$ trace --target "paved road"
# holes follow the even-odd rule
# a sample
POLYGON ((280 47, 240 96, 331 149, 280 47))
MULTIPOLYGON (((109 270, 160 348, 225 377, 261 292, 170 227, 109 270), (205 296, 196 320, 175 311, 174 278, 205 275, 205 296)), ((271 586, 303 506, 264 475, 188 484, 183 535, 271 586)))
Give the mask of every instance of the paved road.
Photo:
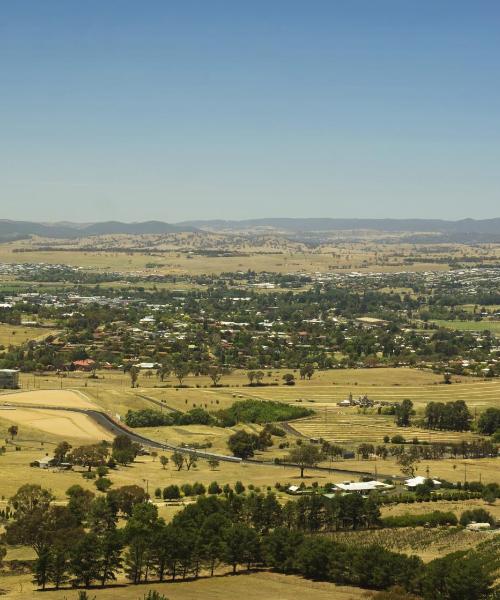
MULTIPOLYGON (((198 457, 206 459, 214 458, 220 461, 238 463, 243 463, 280 468, 294 468, 298 469, 298 466, 291 463, 282 463, 278 464, 272 461, 263 461, 255 459, 248 459, 243 461, 237 457, 208 452, 201 450, 191 449, 181 446, 177 446, 157 441, 137 433, 127 427, 119 421, 113 418, 105 412, 95 409, 60 407, 56 407, 48 405, 17 404, 13 402, 8 405, 18 408, 40 409, 49 410, 57 410, 81 413, 88 416, 108 431, 115 435, 124 434, 128 436, 131 440, 145 446, 162 450, 173 451, 178 451, 184 453, 191 454, 195 453, 198 457)), ((351 470, 343 468, 318 467, 307 467, 308 471, 315 471, 333 473, 339 473, 345 475, 350 475, 358 477, 363 476, 372 476, 373 472, 351 470)), ((393 479, 392 475, 378 473, 378 479, 393 479)), ((83 397, 87 398, 83 393, 83 397)))

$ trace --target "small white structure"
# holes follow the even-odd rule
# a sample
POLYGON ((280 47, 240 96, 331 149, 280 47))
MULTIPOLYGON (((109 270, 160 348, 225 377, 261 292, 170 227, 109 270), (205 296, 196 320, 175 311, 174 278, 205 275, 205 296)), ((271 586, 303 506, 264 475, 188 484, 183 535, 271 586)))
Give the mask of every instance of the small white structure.
POLYGON ((151 370, 156 368, 159 366, 158 363, 144 362, 134 365, 142 370, 151 370))
MULTIPOLYGON (((415 489, 418 486, 423 484, 429 479, 422 476, 416 476, 416 477, 405 480, 405 485, 410 491, 415 489)), ((436 488, 440 487, 443 483, 438 480, 432 479, 431 480, 436 488)))
POLYGON ((491 529, 491 524, 487 522, 472 522, 467 525, 466 529, 472 531, 482 531, 491 529))
POLYGON ((34 461, 33 465, 37 466, 42 469, 47 469, 54 465, 55 463, 55 459, 51 457, 47 456, 45 456, 40 459, 34 461))
POLYGON ((380 491, 390 489, 394 486, 375 480, 370 481, 362 482, 346 482, 334 484, 334 489, 347 493, 354 493, 367 494, 373 491, 380 491))

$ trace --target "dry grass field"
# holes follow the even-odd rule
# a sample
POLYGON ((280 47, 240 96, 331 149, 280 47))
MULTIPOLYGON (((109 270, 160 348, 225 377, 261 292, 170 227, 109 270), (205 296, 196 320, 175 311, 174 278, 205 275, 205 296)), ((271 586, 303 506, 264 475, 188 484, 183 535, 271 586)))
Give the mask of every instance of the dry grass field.
POLYGON ((25 426, 65 438, 76 440, 80 440, 82 444, 86 442, 90 443, 96 440, 111 440, 113 436, 89 417, 84 414, 45 409, 19 408, 12 410, 3 410, 1 414, 4 419, 16 424, 21 428, 25 426))
POLYGON ((19 325, 12 325, 4 323, 0 323, 0 346, 19 346, 28 341, 35 340, 35 341, 43 339, 51 335, 55 335, 58 331, 42 327, 30 327, 19 325))
MULTIPOLYGON (((358 600, 371 598, 372 594, 365 590, 326 583, 309 581, 295 576, 287 576, 268 572, 248 573, 243 571, 235 576, 222 573, 212 578, 202 578, 196 581, 144 585, 140 586, 117 586, 102 590, 96 589, 90 591, 89 596, 98 600, 141 600, 148 589, 153 589, 165 595, 171 600, 214 600, 238 598, 243 594, 246 600, 260 600, 264 598, 271 600, 296 600, 301 597, 313 600, 358 600)), ((33 600, 40 597, 40 592, 34 591, 29 576, 3 577, 0 586, 6 593, 1 597, 7 600, 33 600)), ((54 591, 50 590, 43 593, 43 598, 49 600, 76 600, 78 591, 66 590, 54 591)))
MULTIPOLYGON (((65 264, 100 272, 111 271, 141 275, 150 274, 217 274, 252 269, 256 271, 281 272, 320 272, 354 270, 361 272, 376 271, 382 272, 403 271, 435 271, 448 270, 448 265, 441 262, 442 254, 439 244, 427 248, 426 260, 432 261, 433 256, 437 262, 419 262, 420 252, 411 244, 386 244, 368 239, 354 242, 345 240, 322 244, 318 249, 310 250, 302 244, 271 236, 266 239, 261 238, 256 245, 252 241, 217 234, 201 238, 185 235, 165 239, 153 247, 144 245, 145 241, 153 241, 155 236, 146 236, 146 240, 139 236, 103 236, 91 239, 93 248, 103 247, 99 252, 82 247, 90 241, 71 242, 36 239, 5 243, 0 246, 0 262, 11 263, 28 263, 65 264), (236 255, 210 256, 195 254, 199 248, 205 249, 212 247, 222 252, 233 251, 236 255), (132 246, 138 248, 143 244, 144 252, 127 252, 123 250, 132 246), (53 249, 39 249, 48 246, 64 248, 64 252, 53 249), (155 262, 155 268, 146 268, 150 262, 155 262), (112 251, 111 246, 121 251, 112 251), (24 252, 13 252, 20 249, 24 252)), ((466 256, 481 258, 480 249, 457 245, 446 245, 450 257, 466 256)))
POLYGON ((355 546, 376 544, 395 552, 400 552, 408 554, 417 554, 426 562, 452 552, 468 550, 492 537, 490 533, 473 532, 453 527, 442 527, 433 529, 417 528, 383 529, 364 531, 348 531, 336 532, 330 536, 336 541, 355 546))
POLYGON ((11 404, 23 404, 42 407, 45 406, 65 408, 96 408, 96 406, 82 394, 77 391, 70 390, 50 389, 45 390, 24 390, 6 393, 8 392, 1 390, 5 393, 0 393, 0 405, 11 404))
POLYGON ((496 320, 468 321, 452 320, 448 321, 444 320, 435 320, 434 323, 441 327, 445 327, 445 328, 463 331, 489 331, 499 335, 500 332, 500 321, 496 320))

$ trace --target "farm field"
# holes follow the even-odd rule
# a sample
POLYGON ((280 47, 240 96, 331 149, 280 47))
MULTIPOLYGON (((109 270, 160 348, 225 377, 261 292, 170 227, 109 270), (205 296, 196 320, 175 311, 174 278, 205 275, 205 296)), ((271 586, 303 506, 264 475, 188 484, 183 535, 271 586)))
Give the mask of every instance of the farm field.
MULTIPOLYGON (((454 442, 475 437, 473 433, 431 431, 415 427, 397 428, 391 416, 378 415, 375 409, 362 410, 356 407, 340 407, 336 404, 351 393, 356 397, 366 393, 371 400, 400 401, 409 397, 414 403, 417 415, 421 415, 427 402, 465 400, 472 412, 478 414, 488 406, 500 406, 500 381, 465 377, 454 378, 451 385, 442 384, 442 378, 429 372, 413 369, 372 369, 321 371, 316 373, 311 381, 298 381, 295 386, 273 386, 247 387, 246 372, 236 371, 224 379, 224 387, 211 387, 207 377, 188 377, 184 388, 173 387, 176 383, 171 377, 162 384, 155 376, 139 378, 140 388, 131 389, 129 376, 119 371, 99 372, 99 379, 90 379, 86 373, 69 373, 66 378, 53 375, 20 377, 24 392, 0 396, 0 405, 11 402, 38 403, 53 406, 98 407, 112 415, 124 417, 129 409, 137 410, 147 408, 158 410, 171 408, 184 411, 200 406, 211 412, 226 408, 239 399, 250 398, 300 404, 315 411, 314 415, 293 422, 293 427, 300 435, 310 438, 323 438, 329 441, 353 447, 363 442, 382 443, 384 436, 401 434, 408 440, 454 442)), ((199 441, 211 441, 218 450, 223 450, 228 433, 211 428, 204 430, 153 428, 148 434, 161 441, 169 438, 175 443, 199 441)), ((263 380, 280 381, 285 370, 273 370, 263 380)))
POLYGON ((69 439, 78 440, 82 443, 88 442, 89 443, 98 440, 112 440, 113 436, 88 416, 84 414, 45 409, 19 408, 12 410, 3 410, 1 414, 4 419, 16 424, 21 428, 25 426, 69 439))
POLYGON ((55 335, 58 331, 43 327, 30 327, 19 325, 13 325, 5 323, 0 323, 0 346, 18 346, 23 344, 28 341, 35 340, 41 340, 51 335, 55 335))
POLYGON ((20 379, 23 390, 37 389, 78 389, 91 396, 97 403, 113 407, 121 396, 126 397, 132 392, 137 398, 133 402, 138 402, 141 396, 148 396, 182 410, 206 404, 208 409, 223 408, 241 397, 292 402, 296 401, 333 404, 345 399, 352 393, 354 398, 367 394, 370 399, 390 402, 410 398, 418 408, 423 408, 428 401, 448 401, 460 399, 467 401, 471 408, 480 410, 489 406, 497 406, 500 402, 500 381, 463 376, 453 376, 451 385, 443 385, 443 377, 427 371, 408 368, 378 368, 374 369, 341 369, 316 372, 310 381, 297 380, 294 386, 283 386, 283 375, 292 371, 285 369, 266 371, 264 382, 278 385, 248 387, 246 372, 237 370, 222 379, 221 386, 214 388, 207 376, 188 376, 183 383, 187 387, 177 388, 178 381, 172 376, 162 382, 153 375, 149 377, 141 373, 138 381, 139 387, 131 391, 129 376, 120 371, 98 371, 98 379, 90 379, 88 373, 66 373, 64 377, 48 374, 37 376, 22 373, 20 379))
MULTIPOLYGON (((380 272, 409 271, 413 272, 448 270, 448 265, 441 262, 419 262, 418 257, 410 245, 402 244, 395 246, 380 244, 376 245, 364 242, 353 243, 349 242, 323 246, 320 252, 311 252, 300 244, 288 243, 283 240, 270 239, 270 244, 256 247, 244 244, 233 245, 231 238, 225 237, 226 249, 240 253, 235 255, 221 256, 198 255, 194 246, 191 253, 185 250, 185 238, 182 243, 184 250, 180 251, 167 244, 153 254, 146 247, 143 252, 130 252, 106 250, 96 251, 72 248, 68 246, 64 252, 37 248, 36 243, 50 244, 54 241, 33 238, 33 242, 25 241, 5 243, 0 246, 0 262, 11 263, 26 263, 65 264, 98 272, 111 271, 141 275, 152 274, 216 274, 251 269, 262 271, 282 273, 297 272, 321 272, 351 270, 366 272, 376 270, 380 272), (413 264, 407 264, 401 259, 412 256, 413 264), (153 269, 146 268, 153 260, 158 266, 153 269), (390 257, 397 247, 400 257, 390 257)), ((135 246, 141 243, 139 238, 129 238, 123 236, 120 243, 114 240, 117 248, 125 249, 130 242, 135 246)))
POLYGON ((410 441, 417 437, 419 441, 452 443, 465 439, 470 440, 477 436, 470 432, 439 431, 413 427, 402 428, 397 427, 392 416, 378 415, 374 409, 368 409, 364 412, 355 407, 340 407, 323 403, 316 403, 313 408, 317 411, 315 415, 291 422, 292 427, 302 435, 309 438, 322 438, 333 443, 348 445, 370 442, 382 443, 385 436, 402 435, 406 440, 410 441))
POLYGON ((65 408, 96 408, 96 405, 81 394, 72 390, 48 389, 46 390, 16 391, 12 392, 0 393, 0 406, 11 403, 65 408))
POLYGON ((354 546, 377 544, 391 551, 418 555, 426 562, 452 552, 471 549, 491 538, 491 533, 473 532, 454 527, 443 527, 434 529, 416 528, 382 529, 366 531, 342 531, 331 534, 331 538, 338 542, 354 546))
POLYGON ((463 331, 484 331, 488 330, 495 333, 500 333, 500 321, 491 321, 487 320, 477 321, 467 321, 453 320, 449 321, 445 320, 435 320, 432 322, 441 327, 463 331))
POLYGON ((485 509, 498 519, 500 518, 500 504, 489 505, 480 499, 473 499, 459 502, 447 501, 423 502, 414 504, 410 506, 405 504, 389 505, 381 505, 381 511, 382 517, 391 516, 399 516, 405 514, 423 514, 428 512, 439 511, 447 512, 450 511, 454 513, 459 517, 464 511, 479 508, 485 509))
MULTIPOLYGON (((219 574, 213 578, 202 578, 195 581, 158 584, 150 584, 138 586, 117 586, 102 590, 98 589, 92 590, 89 595, 97 600, 140 600, 149 589, 153 589, 165 595, 171 600, 219 600, 223 598, 237 598, 243 596, 248 600, 260 600, 264 598, 275 600, 295 600, 302 597, 313 600, 358 600, 371 598, 372 594, 365 590, 326 583, 309 581, 295 576, 264 572, 248 573, 243 572, 235 576, 219 574)), ((7 593, 1 597, 10 600, 33 600, 40 597, 40 592, 28 591, 32 586, 29 576, 12 576, 1 582, 1 586, 7 593)), ((43 597, 49 600, 76 600, 77 591, 67 590, 54 591, 50 590, 43 593, 43 597)))

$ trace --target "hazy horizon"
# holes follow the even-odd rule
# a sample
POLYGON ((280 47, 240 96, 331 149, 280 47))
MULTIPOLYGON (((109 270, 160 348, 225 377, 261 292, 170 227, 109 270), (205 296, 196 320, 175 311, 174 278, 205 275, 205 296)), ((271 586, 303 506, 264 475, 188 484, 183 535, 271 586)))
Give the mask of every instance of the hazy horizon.
POLYGON ((307 213, 324 218, 496 218, 500 203, 500 83, 498 75, 500 4, 488 0, 403 3, 391 0, 317 1, 256 1, 248 5, 221 0, 208 3, 192 0, 181 3, 115 1, 75 3, 28 0, 4 5, 0 17, 0 64, 4 81, 0 102, 0 218, 46 222, 146 221, 159 220, 172 223, 196 219, 307 218, 307 213))

